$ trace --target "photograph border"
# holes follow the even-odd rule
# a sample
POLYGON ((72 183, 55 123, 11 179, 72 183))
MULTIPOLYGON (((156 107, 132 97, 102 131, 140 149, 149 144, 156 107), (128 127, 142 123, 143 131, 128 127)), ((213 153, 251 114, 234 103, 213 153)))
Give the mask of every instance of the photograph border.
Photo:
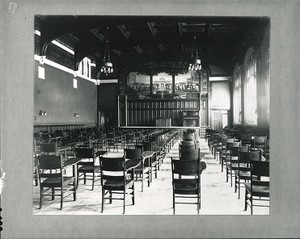
POLYGON ((300 170, 299 155, 295 153, 299 147, 299 81, 300 69, 299 64, 300 46, 299 42, 300 36, 300 2, 296 0, 279 1, 265 0, 246 1, 242 0, 154 0, 150 1, 130 0, 117 0, 113 1, 95 0, 45 0, 11 1, 4 0, 0 5, 0 59, 1 63, 0 76, 0 131, 1 149, 0 154, 3 170, 6 174, 4 189, 1 196, 3 230, 1 234, 2 238, 179 238, 276 237, 300 237, 299 191, 300 179, 299 174, 300 170), (130 216, 123 215, 117 216, 34 216, 32 210, 32 158, 34 95, 34 18, 35 14, 48 15, 161 15, 222 16, 263 16, 270 17, 271 25, 270 56, 270 71, 271 109, 270 116, 271 178, 271 200, 269 216, 130 216))

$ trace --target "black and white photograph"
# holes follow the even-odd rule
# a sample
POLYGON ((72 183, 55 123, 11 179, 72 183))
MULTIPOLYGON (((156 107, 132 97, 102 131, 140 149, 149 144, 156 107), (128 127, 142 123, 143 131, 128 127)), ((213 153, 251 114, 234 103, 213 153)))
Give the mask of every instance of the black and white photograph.
POLYGON ((296 11, 300 6, 298 1, 196 1, 64 1, 33 1, 2 2, 1 5, 1 59, 1 122, 1 213, 3 238, 146 238, 295 237, 300 236, 297 203, 299 196, 299 164, 296 159, 299 104, 298 106, 296 53, 299 49, 296 11))

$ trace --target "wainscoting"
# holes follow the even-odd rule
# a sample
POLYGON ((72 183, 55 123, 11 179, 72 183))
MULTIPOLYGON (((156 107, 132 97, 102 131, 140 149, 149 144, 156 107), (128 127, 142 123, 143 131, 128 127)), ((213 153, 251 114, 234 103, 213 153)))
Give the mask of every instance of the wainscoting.
POLYGON ((163 118, 167 118, 171 119, 171 126, 183 126, 183 112, 191 111, 199 113, 200 105, 200 99, 149 99, 145 100, 127 100, 127 126, 155 126, 156 122, 156 119, 163 118))

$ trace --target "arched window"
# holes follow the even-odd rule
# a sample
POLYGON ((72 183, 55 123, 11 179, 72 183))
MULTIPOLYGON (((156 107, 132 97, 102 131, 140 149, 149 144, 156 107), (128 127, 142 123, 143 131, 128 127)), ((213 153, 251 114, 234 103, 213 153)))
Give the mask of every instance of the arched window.
POLYGON ((233 76, 234 85, 233 94, 233 118, 234 124, 241 124, 242 122, 242 118, 241 99, 242 101, 241 92, 241 84, 242 74, 242 70, 241 66, 237 65, 236 65, 234 69, 233 76))
POLYGON ((258 124, 257 123, 257 60, 254 53, 254 49, 250 48, 247 53, 245 58, 244 67, 245 71, 243 72, 245 73, 244 78, 244 116, 245 124, 254 125, 258 124))

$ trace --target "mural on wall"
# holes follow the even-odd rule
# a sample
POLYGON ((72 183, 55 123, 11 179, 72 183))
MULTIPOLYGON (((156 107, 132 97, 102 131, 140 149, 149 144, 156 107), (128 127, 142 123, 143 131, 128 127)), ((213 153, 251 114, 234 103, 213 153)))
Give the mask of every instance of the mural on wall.
POLYGON ((152 99, 153 98, 158 98, 162 99, 167 98, 173 98, 172 89, 172 75, 168 73, 163 72, 161 73, 156 74, 158 75, 153 75, 152 99))
POLYGON ((132 72, 128 74, 127 81, 127 87, 126 91, 127 93, 128 99, 142 99, 149 98, 150 94, 150 77, 149 75, 139 74, 136 72, 132 72))
POLYGON ((150 75, 140 74, 136 72, 132 72, 128 74, 127 81, 127 85, 126 92, 129 99, 166 99, 171 98, 178 99, 195 98, 199 98, 200 86, 200 77, 198 72, 190 71, 186 71, 188 72, 175 74, 175 83, 173 86, 173 78, 172 73, 162 72, 157 73, 152 75, 152 80, 150 75))
POLYGON ((184 74, 177 74, 175 77, 175 97, 173 98, 183 98, 181 99, 190 98, 199 98, 199 75, 197 72, 193 71, 190 71, 184 74))

